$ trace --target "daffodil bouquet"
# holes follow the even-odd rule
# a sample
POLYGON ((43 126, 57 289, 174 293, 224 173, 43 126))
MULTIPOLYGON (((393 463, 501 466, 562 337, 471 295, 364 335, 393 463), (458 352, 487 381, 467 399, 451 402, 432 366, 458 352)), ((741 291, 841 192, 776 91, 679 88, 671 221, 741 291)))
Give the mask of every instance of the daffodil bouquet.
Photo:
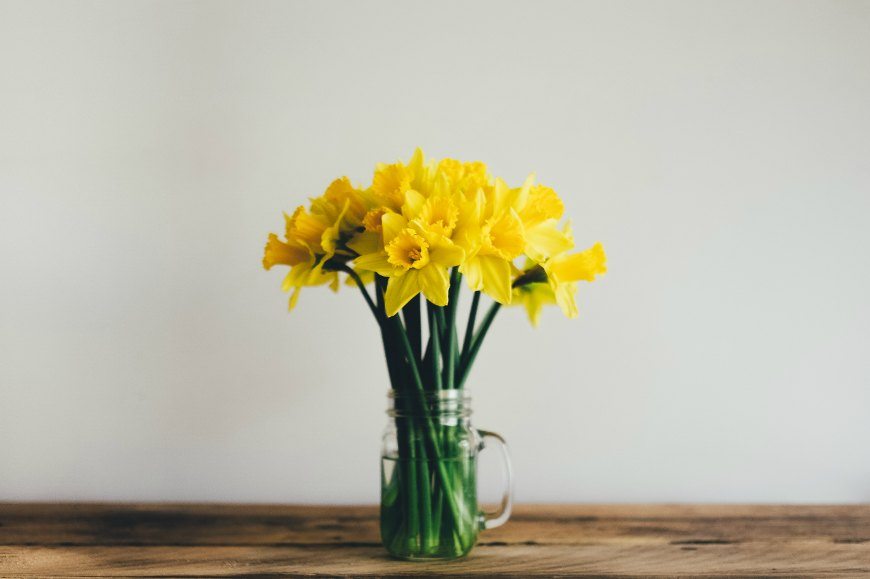
POLYGON ((358 288, 380 329, 392 388, 392 423, 385 441, 383 478, 381 538, 392 554, 408 558, 443 558, 465 555, 473 544, 482 521, 476 505, 474 463, 482 432, 470 429, 464 387, 483 340, 501 306, 523 304, 533 325, 537 325, 542 307, 556 303, 568 318, 577 316, 575 297, 578 281, 590 281, 606 271, 604 251, 600 243, 578 253, 569 223, 561 224, 564 206, 554 189, 536 183, 532 175, 518 188, 490 175, 485 164, 451 159, 427 160, 418 148, 408 163, 377 164, 370 187, 357 187, 346 176, 333 181, 323 194, 285 217, 284 240, 270 233, 263 258, 263 267, 290 266, 281 289, 290 292, 289 306, 292 311, 303 287, 327 285, 337 291, 343 281, 358 288), (473 296, 461 340, 457 326, 457 304, 464 279, 473 296), (493 301, 479 323, 477 319, 482 293, 493 301), (426 335, 421 302, 425 301, 426 335))

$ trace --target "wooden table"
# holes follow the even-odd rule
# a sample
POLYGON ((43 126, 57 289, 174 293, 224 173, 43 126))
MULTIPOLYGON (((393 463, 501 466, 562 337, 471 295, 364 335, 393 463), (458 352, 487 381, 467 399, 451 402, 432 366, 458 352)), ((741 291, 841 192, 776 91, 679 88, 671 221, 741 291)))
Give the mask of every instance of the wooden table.
POLYGON ((403 576, 424 575, 529 577, 534 576, 697 576, 714 577, 759 576, 854 577, 870 573, 870 506, 733 506, 583 505, 519 506, 507 526, 483 533, 473 553, 462 561, 413 564, 388 558, 378 542, 377 508, 371 507, 188 505, 0 504, 0 576, 81 577, 126 576, 168 577, 279 576, 403 576))

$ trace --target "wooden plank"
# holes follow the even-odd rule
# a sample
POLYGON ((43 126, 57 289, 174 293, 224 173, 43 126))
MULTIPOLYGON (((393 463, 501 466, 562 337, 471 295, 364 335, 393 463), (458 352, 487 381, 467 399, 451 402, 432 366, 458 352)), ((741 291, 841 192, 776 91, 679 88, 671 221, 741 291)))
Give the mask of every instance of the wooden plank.
POLYGON ((246 575, 412 576, 416 575, 529 577, 534 576, 685 576, 730 577, 764 576, 853 577, 870 573, 867 546, 810 543, 790 544, 772 542, 747 545, 706 545, 687 550, 674 546, 643 545, 517 546, 508 547, 480 546, 465 560, 437 563, 413 563, 389 560, 380 547, 291 546, 283 547, 248 546, 244 547, 76 547, 55 548, 21 547, 10 554, 0 547, 0 571, 4 576, 71 577, 83 576, 94 577, 126 576, 147 577, 216 577, 246 575))
POLYGON ((870 506, 793 506, 527 505, 519 507, 508 526, 484 533, 470 557, 457 562, 409 563, 389 559, 378 543, 376 507, 324 507, 228 505, 34 505, 0 504, 0 576, 151 576, 324 575, 382 576, 449 575, 525 577, 530 576, 849 576, 870 574, 870 506))
MULTIPOLYGON (((206 545, 379 543, 378 514, 375 507, 341 506, 213 505, 0 504, 0 544, 49 545, 206 545)), ((844 542, 870 541, 870 506, 766 506, 618 505, 523 505, 516 508, 509 525, 483 534, 482 541, 491 542, 561 544, 592 541, 653 542, 688 540, 725 542, 743 540, 747 534, 753 539, 826 539, 844 542)))

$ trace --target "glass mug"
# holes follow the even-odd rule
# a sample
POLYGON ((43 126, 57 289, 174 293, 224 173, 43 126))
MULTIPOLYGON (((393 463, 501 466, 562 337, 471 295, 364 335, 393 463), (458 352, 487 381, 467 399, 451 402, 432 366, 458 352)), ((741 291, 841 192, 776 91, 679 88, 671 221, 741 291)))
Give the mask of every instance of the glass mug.
POLYGON ((405 559, 451 559, 465 556, 476 542, 479 531, 500 526, 508 520, 512 506, 512 471, 507 446, 503 438, 498 434, 473 428, 470 419, 470 399, 466 390, 454 390, 398 392, 391 389, 387 414, 390 418, 383 439, 381 458, 381 499, 380 526, 382 542, 391 555, 405 559), (490 441, 501 450, 506 478, 506 483, 499 511, 490 514, 480 511, 477 502, 477 455, 490 441))

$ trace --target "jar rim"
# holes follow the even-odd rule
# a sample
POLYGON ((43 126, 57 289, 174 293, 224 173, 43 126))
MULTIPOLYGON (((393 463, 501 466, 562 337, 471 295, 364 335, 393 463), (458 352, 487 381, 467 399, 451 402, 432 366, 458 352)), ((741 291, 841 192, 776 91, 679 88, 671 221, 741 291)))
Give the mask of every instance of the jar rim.
MULTIPOLYGON (((448 401, 461 400, 466 401, 471 399, 469 389, 447 389, 427 391, 423 393, 424 398, 431 401, 448 401)), ((392 400, 405 398, 411 395, 418 396, 418 392, 410 393, 406 393, 400 392, 394 389, 390 389, 387 393, 387 397, 392 400)))

